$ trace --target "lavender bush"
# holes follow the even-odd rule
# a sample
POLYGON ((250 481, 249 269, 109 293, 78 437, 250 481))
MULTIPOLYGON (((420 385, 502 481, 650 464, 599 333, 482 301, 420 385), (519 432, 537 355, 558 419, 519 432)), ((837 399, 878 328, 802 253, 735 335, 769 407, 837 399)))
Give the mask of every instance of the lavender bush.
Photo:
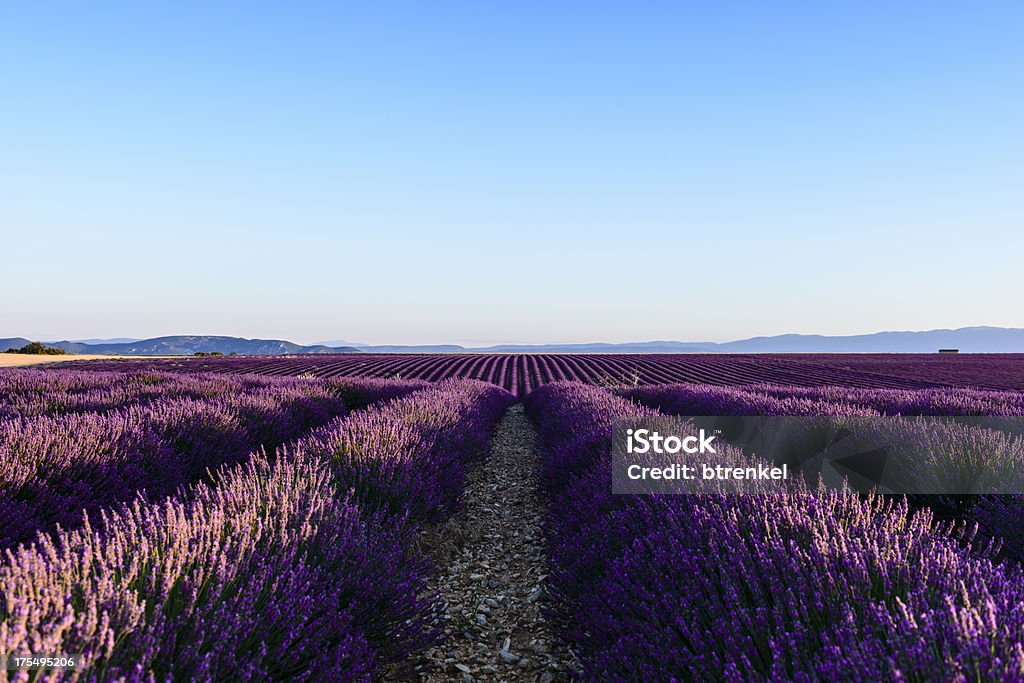
MULTIPOLYGON (((773 448, 783 452, 815 452, 839 429, 850 426, 868 442, 897 444, 902 456, 888 468, 894 482, 905 487, 926 490, 969 490, 975 486, 1016 490, 1024 488, 1024 448, 1018 424, 1024 401, 1020 393, 963 389, 921 390, 862 389, 843 387, 799 387, 766 385, 737 388, 694 385, 668 385, 631 389, 624 394, 638 402, 678 415, 802 415, 822 418, 791 424, 791 434, 770 434, 773 448), (966 416, 963 425, 932 422, 917 424, 911 418, 890 424, 857 418, 880 414, 896 416, 966 416), (986 424, 1000 429, 990 429, 973 423, 969 416, 986 416, 986 424), (1005 426, 993 418, 1007 415, 1005 426)), ((921 495, 910 498, 913 505, 932 508, 939 515, 979 524, 981 538, 1002 544, 1001 557, 1024 560, 1024 546, 1019 529, 1024 525, 1023 496, 921 495)), ((758 452, 766 443, 753 441, 741 445, 758 452)))
POLYGON ((636 388, 622 392, 625 397, 666 413, 675 415, 744 416, 879 415, 876 411, 853 402, 836 401, 810 396, 788 396, 778 397, 765 393, 742 388, 687 384, 671 384, 636 388))
POLYGON ((174 493, 179 486, 204 479, 210 469, 245 460, 249 454, 262 448, 270 451, 347 412, 343 396, 354 396, 360 404, 406 395, 422 388, 423 384, 374 380, 314 381, 297 379, 192 377, 182 382, 167 376, 107 377, 108 373, 63 372, 57 373, 34 372, 15 382, 18 395, 27 398, 33 382, 39 385, 41 397, 66 389, 96 392, 95 376, 126 386, 158 387, 170 396, 140 401, 138 392, 125 407, 106 405, 103 413, 70 411, 52 416, 12 417, 0 421, 0 549, 32 540, 37 532, 59 525, 69 529, 80 523, 83 511, 94 511, 143 493, 153 500, 174 493))
POLYGON ((483 455, 488 446, 490 430, 514 399, 511 394, 490 384, 469 380, 447 380, 401 399, 372 407, 321 428, 302 441, 300 446, 310 453, 317 453, 330 460, 339 481, 351 487, 362 508, 405 514, 421 519, 437 520, 455 511, 461 499, 467 463, 483 455))
POLYGON ((217 398, 236 399, 248 395, 289 390, 317 398, 326 395, 332 400, 339 400, 350 409, 362 408, 375 402, 402 396, 430 384, 419 380, 399 381, 370 378, 342 378, 320 379, 203 373, 181 373, 150 370, 136 364, 134 370, 123 372, 57 369, 38 370, 26 368, 0 370, 0 419, 87 412, 103 412, 175 398, 184 398, 204 401, 217 398))
POLYGON ((746 391, 784 399, 792 398, 866 406, 886 415, 963 416, 1024 416, 1024 393, 1013 391, 988 391, 956 387, 920 389, 863 389, 833 386, 819 387, 798 387, 766 384, 743 387, 746 391))
POLYGON ((545 436, 545 458, 580 459, 579 474, 555 489, 546 512, 554 617, 581 659, 585 680, 909 680, 1019 680, 1024 670, 1024 575, 1017 564, 994 562, 987 550, 973 546, 966 527, 937 524, 927 510, 913 513, 905 502, 816 492, 796 481, 788 493, 767 495, 630 497, 611 495, 609 440, 600 443, 615 417, 643 417, 647 410, 605 391, 574 384, 548 384, 526 397, 527 410, 545 436), (576 432, 586 424, 595 438, 585 440, 576 432))
POLYGON ((339 496, 328 467, 321 459, 296 452, 273 462, 258 454, 248 463, 223 473, 215 486, 197 484, 185 499, 173 498, 154 506, 137 502, 117 513, 103 515, 100 525, 41 539, 37 545, 10 554, 0 569, 0 650, 7 652, 84 652, 84 669, 65 673, 66 680, 89 679, 161 680, 342 679, 367 677, 381 662, 399 659, 435 640, 438 606, 425 596, 425 565, 406 549, 405 530, 393 519, 366 518, 358 508, 339 496))
MULTIPOLYGON (((222 466, 209 481, 194 484, 155 504, 141 497, 85 518, 79 529, 39 535, 34 544, 7 551, 0 569, 0 652, 84 652, 84 669, 47 673, 48 680, 372 680, 389 664, 401 665, 441 636, 439 600, 427 590, 428 565, 413 544, 419 520, 438 518, 451 511, 460 500, 464 464, 487 449, 491 429, 513 397, 489 383, 451 380, 424 388, 418 383, 371 383, 360 391, 365 398, 377 393, 390 400, 336 419, 307 440, 280 449, 270 459, 260 451, 238 464, 222 466)), ((158 438, 176 443, 194 430, 180 426, 198 407, 179 397, 151 421, 158 438)), ((241 402, 220 398, 206 402, 237 420, 231 405, 285 407, 269 421, 305 412, 254 390, 241 402)), ((87 416, 108 428, 112 414, 87 416)), ((135 405, 126 414, 146 414, 152 408, 135 405)))

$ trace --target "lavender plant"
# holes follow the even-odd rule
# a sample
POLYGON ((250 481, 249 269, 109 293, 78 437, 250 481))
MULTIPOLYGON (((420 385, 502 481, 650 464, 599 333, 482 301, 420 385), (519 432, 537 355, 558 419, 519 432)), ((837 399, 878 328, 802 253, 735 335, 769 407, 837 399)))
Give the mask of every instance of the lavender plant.
MULTIPOLYGON (((79 528, 38 535, 34 544, 7 550, 0 571, 0 652, 84 652, 83 668, 46 673, 47 680, 371 680, 387 665, 398 666, 440 638, 440 604, 425 584, 430 568, 413 543, 419 520, 440 518, 459 504, 465 464, 485 451, 495 422, 514 398, 494 385, 471 381, 446 381, 422 390, 420 383, 370 384, 359 390, 365 398, 376 392, 391 400, 339 418, 296 446, 280 447, 273 458, 260 451, 237 463, 221 466, 210 480, 193 484, 158 503, 141 498, 85 516, 79 528)), ((284 409, 258 424, 275 424, 279 416, 304 415, 305 403, 296 409, 289 389, 283 402, 256 390, 239 402, 219 397, 203 403, 181 398, 153 405, 162 408, 149 423, 158 438, 186 450, 196 444, 184 438, 196 431, 187 419, 203 405, 237 421, 229 407, 284 409)), ((98 424, 95 445, 104 442, 112 415, 67 415, 59 419, 92 419, 98 424)), ((132 462, 132 457, 102 451, 93 459, 99 462, 132 462)), ((132 406, 124 414, 147 415, 151 407, 132 406)))
MULTIPOLYGON (((182 382, 164 375, 130 377, 133 386, 157 387, 168 396, 141 401, 137 392, 125 406, 106 405, 103 413, 70 411, 52 416, 13 417, 0 421, 0 549, 32 540, 37 531, 52 529, 58 524, 67 529, 79 525, 83 511, 96 511, 143 493, 153 500, 173 494, 179 486, 204 479, 210 469, 245 460, 251 452, 261 449, 270 451, 347 412, 344 396, 353 396, 359 404, 406 395, 423 387, 423 383, 384 383, 376 380, 310 381, 253 377, 235 378, 192 377, 182 382)), ((34 385, 42 396, 52 391, 81 389, 89 395, 97 390, 92 373, 64 371, 60 373, 33 373, 16 381, 19 395, 26 396, 34 385)), ((130 380, 99 373, 100 377, 123 385, 130 380)))
POLYGON ((572 384, 548 384, 526 397, 527 410, 545 436, 545 458, 580 459, 576 474, 554 489, 546 512, 554 617, 581 659, 584 680, 724 680, 851 681, 1018 680, 1024 672, 1024 575, 1015 563, 995 563, 990 551, 972 544, 970 528, 937 523, 928 510, 912 512, 906 501, 825 493, 794 482, 787 493, 770 495, 634 497, 611 494, 610 421, 622 417, 643 418, 647 410, 603 390, 572 384), (589 424, 590 440, 571 433, 589 424))
POLYGON ((407 530, 395 519, 371 518, 340 496, 324 461, 296 451, 273 462, 260 454, 237 468, 222 471, 215 485, 198 484, 184 496, 149 505, 139 501, 78 530, 41 538, 36 545, 10 553, 0 569, 0 650, 7 652, 83 652, 84 667, 54 676, 66 680, 217 680, 282 679, 309 680, 365 678, 384 662, 401 659, 436 639, 438 607, 433 597, 424 597, 426 568, 422 560, 407 550, 407 530))
POLYGON ((329 459, 339 480, 352 488, 354 495, 364 509, 406 514, 421 519, 437 520, 452 513, 460 504, 467 464, 482 455, 488 447, 490 430, 514 399, 512 395, 492 385, 472 380, 448 380, 400 399, 375 406, 334 422, 315 432, 301 442, 301 448, 329 459))

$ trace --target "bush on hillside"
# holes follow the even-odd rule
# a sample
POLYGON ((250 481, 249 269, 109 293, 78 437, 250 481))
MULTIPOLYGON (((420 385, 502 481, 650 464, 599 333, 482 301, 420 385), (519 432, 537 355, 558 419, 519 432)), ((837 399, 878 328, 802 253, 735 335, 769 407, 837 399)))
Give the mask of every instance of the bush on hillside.
POLYGON ((40 342, 32 342, 18 349, 8 349, 6 353, 14 353, 38 355, 61 355, 65 354, 65 350, 53 347, 48 347, 40 342))

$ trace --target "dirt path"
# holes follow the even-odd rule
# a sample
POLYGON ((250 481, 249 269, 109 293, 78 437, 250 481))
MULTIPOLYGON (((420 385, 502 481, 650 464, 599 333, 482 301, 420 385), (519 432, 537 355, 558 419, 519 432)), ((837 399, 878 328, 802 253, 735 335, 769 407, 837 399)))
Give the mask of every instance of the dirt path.
POLYGON ((540 526, 542 511, 534 477, 539 447, 535 431, 526 418, 521 403, 511 407, 497 428, 490 457, 470 474, 465 509, 442 527, 432 532, 423 540, 442 571, 433 584, 447 604, 449 641, 425 654, 435 670, 420 676, 424 681, 555 681, 568 680, 571 655, 555 643, 548 625, 542 616, 546 574, 543 539, 540 526))

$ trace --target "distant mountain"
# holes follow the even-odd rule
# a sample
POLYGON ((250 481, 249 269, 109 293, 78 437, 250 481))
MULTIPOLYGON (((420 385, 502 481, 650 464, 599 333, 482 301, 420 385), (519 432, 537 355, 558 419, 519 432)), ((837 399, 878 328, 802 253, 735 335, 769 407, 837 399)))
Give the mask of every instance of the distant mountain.
MULTIPOLYGON (((357 349, 351 347, 305 346, 282 340, 247 339, 224 336, 183 336, 162 337, 128 342, 115 342, 95 344, 69 341, 53 342, 49 345, 64 349, 67 353, 84 354, 155 355, 191 355, 197 352, 248 355, 356 353, 357 349)), ((22 342, 14 347, 25 345, 26 340, 0 340, 1 351, 5 342, 22 342)))
MULTIPOLYGON (((728 342, 692 342, 662 341, 610 343, 506 344, 486 347, 468 348, 457 345, 369 345, 352 343, 338 346, 330 344, 301 345, 286 341, 250 339, 222 336, 172 336, 124 342, 112 341, 93 343, 65 341, 47 343, 71 353, 138 355, 190 355, 196 352, 251 355, 354 353, 931 353, 950 348, 967 353, 1024 353, 1024 328, 967 327, 924 331, 891 331, 860 335, 836 336, 789 334, 752 338, 728 342)), ((0 351, 24 346, 33 340, 21 338, 0 339, 0 351)))
POLYGON ((467 351, 478 353, 707 353, 716 351, 714 343, 693 343, 662 341, 615 343, 574 343, 530 345, 526 344, 510 344, 471 349, 467 351))
POLYGON ((467 352, 466 348, 459 345, 361 345, 356 348, 361 352, 370 353, 454 353, 467 352))
POLYGON ((1024 328, 982 327, 922 331, 888 331, 862 335, 836 336, 793 334, 757 337, 727 342, 697 342, 659 341, 612 343, 503 344, 484 347, 464 347, 457 345, 369 345, 357 343, 348 344, 368 353, 642 353, 932 353, 942 348, 954 348, 967 353, 1024 353, 1024 328))
POLYGON ((926 331, 889 331, 862 335, 840 336, 802 335, 793 334, 753 338, 716 345, 716 351, 741 353, 746 352, 855 353, 928 353, 948 348, 970 353, 1024 353, 1024 329, 979 326, 954 329, 942 329, 926 331))
POLYGON ((715 352, 712 344, 654 341, 652 342, 620 343, 565 343, 543 344, 506 344, 483 347, 466 347, 459 345, 370 345, 353 343, 352 346, 365 353, 648 353, 715 352))
POLYGON ((1024 353, 1024 329, 979 326, 954 329, 942 329, 926 331, 889 331, 863 335, 835 336, 790 334, 752 338, 722 343, 659 341, 646 342, 524 345, 502 345, 467 350, 471 352, 556 353, 933 353, 941 349, 955 349, 967 353, 1024 353))
POLYGON ((311 344, 313 346, 340 347, 351 347, 360 348, 368 345, 342 340, 327 340, 325 341, 318 341, 311 344))
POLYGON ((319 345, 332 347, 347 346, 352 347, 360 351, 370 353, 451 353, 466 352, 465 347, 453 344, 421 345, 375 345, 337 340, 329 340, 315 343, 319 345))
POLYGON ((31 340, 20 338, 0 338, 0 352, 4 352, 10 349, 18 349, 23 347, 32 342, 31 340))
POLYGON ((141 341, 139 338, 132 338, 118 337, 120 338, 98 339, 77 339, 72 341, 76 343, 90 344, 94 345, 97 344, 120 343, 129 343, 141 341))

